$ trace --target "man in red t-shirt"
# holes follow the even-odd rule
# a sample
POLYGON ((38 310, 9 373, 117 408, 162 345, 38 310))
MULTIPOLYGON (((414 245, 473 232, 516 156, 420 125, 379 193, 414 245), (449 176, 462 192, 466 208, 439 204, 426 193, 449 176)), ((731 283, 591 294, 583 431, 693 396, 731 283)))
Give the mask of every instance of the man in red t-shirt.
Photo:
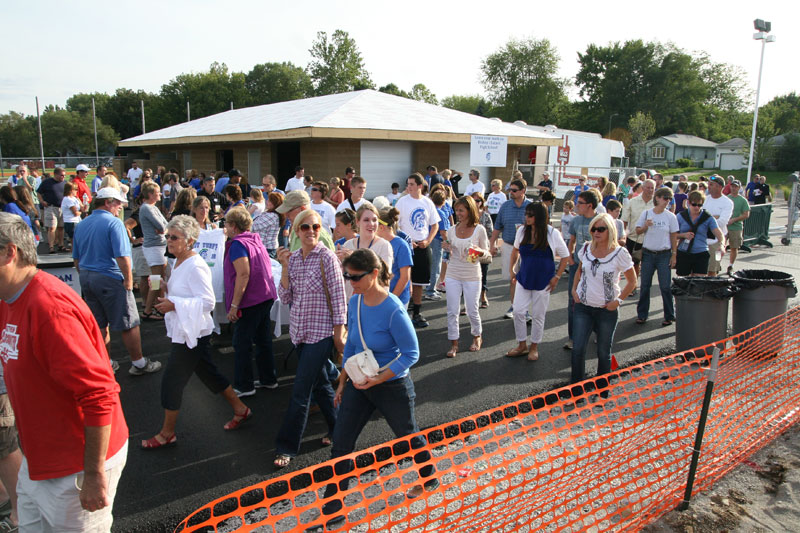
POLYGON ((90 189, 86 182, 89 171, 89 166, 80 163, 76 168, 76 175, 70 180, 77 188, 77 197, 88 209, 88 205, 92 198, 92 194, 90 189))
POLYGON ((37 269, 36 247, 27 224, 18 216, 0 212, 0 352, 8 394, 14 411, 24 457, 20 469, 17 487, 19 526, 24 531, 110 531, 112 522, 111 510, 118 482, 126 461, 128 432, 119 397, 119 388, 110 365, 102 333, 88 307, 72 289, 55 277, 37 269))

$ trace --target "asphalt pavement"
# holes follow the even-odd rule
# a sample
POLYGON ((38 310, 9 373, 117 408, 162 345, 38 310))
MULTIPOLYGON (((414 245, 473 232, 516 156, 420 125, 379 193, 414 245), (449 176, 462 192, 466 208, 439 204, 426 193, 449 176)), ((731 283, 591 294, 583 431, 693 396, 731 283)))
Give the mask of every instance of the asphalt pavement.
MULTIPOLYGON (((275 437, 287 406, 297 359, 289 355, 291 347, 286 326, 283 335, 273 343, 279 374, 279 389, 259 389, 257 395, 244 399, 256 416, 236 432, 225 432, 221 426, 232 416, 228 405, 221 397, 210 394, 194 376, 185 390, 177 428, 178 445, 161 450, 142 451, 138 442, 159 432, 164 412, 160 405, 161 373, 137 377, 128 375, 129 359, 118 335, 112 337, 112 357, 122 363, 117 378, 122 388, 121 397, 131 437, 128 461, 119 486, 114 507, 115 531, 147 532, 172 531, 179 521, 207 502, 263 480, 327 460, 330 452, 319 443, 326 430, 321 414, 310 415, 300 455, 285 469, 276 472, 272 465, 275 454, 275 437)), ((529 362, 524 358, 509 359, 502 355, 515 344, 512 320, 502 318, 509 305, 508 284, 500 280, 500 259, 491 264, 489 279, 490 308, 481 310, 484 334, 483 348, 477 354, 466 351, 471 341, 467 317, 461 317, 462 350, 453 360, 444 357, 448 348, 445 301, 423 303, 423 312, 431 326, 418 331, 422 357, 410 372, 416 387, 417 420, 422 429, 507 404, 569 383, 571 353, 561 348, 566 340, 567 277, 563 277, 550 301, 539 361, 529 362)), ((613 351, 621 367, 674 352, 675 325, 663 328, 660 295, 654 277, 649 321, 643 325, 635 324, 636 297, 623 303, 613 351)), ((741 254, 736 267, 780 270, 800 276, 800 240, 783 247, 777 234, 772 238, 775 248, 757 247, 751 254, 741 254)), ((145 354, 166 364, 170 344, 162 322, 144 322, 141 329, 145 354)), ((394 438, 386 423, 376 414, 362 433, 357 444, 361 449, 394 438)), ((229 331, 214 339, 214 360, 226 376, 233 377, 233 356, 229 331)), ((771 226, 778 228, 786 218, 785 204, 778 206, 771 226)), ((592 376, 596 369, 594 346, 591 342, 587 359, 587 373, 592 376)))

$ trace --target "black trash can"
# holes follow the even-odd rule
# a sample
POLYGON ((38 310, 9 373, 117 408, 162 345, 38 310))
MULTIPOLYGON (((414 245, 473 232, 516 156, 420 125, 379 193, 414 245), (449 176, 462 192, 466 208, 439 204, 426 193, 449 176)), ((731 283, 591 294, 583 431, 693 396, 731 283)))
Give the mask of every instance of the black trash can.
POLYGON ((783 314, 788 310, 788 301, 798 293, 793 276, 783 272, 767 270, 742 270, 736 272, 732 275, 736 285, 739 289, 733 299, 733 333, 738 334, 776 316, 783 314))
POLYGON ((727 277, 698 277, 688 276, 673 278, 671 291, 675 298, 676 316, 676 350, 682 351, 713 343, 728 338, 728 312, 729 300, 737 290, 732 279, 727 277))

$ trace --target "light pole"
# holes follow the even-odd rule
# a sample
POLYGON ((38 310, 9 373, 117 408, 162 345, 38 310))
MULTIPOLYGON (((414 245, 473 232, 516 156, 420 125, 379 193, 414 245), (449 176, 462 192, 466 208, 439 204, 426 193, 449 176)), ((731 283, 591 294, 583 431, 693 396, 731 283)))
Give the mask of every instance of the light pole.
POLYGON ((753 36, 753 40, 762 40, 762 46, 757 86, 752 133, 748 162, 747 183, 750 184, 752 170, 754 150, 758 116, 760 89, 764 55, 765 46, 767 42, 773 42, 777 39, 775 35, 767 35, 771 30, 771 22, 765 21, 757 18, 754 22, 754 26, 757 31, 753 36))

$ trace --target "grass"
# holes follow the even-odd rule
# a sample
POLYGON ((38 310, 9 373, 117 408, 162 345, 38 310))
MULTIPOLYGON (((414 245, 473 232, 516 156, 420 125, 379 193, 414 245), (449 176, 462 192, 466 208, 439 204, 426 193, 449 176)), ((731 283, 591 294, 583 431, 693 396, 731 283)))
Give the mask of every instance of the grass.
POLYGON ((679 174, 684 174, 694 172, 703 172, 708 169, 698 167, 687 167, 683 168, 665 168, 661 169, 657 168, 655 170, 660 173, 665 177, 674 175, 679 174))
MULTIPOLYGON (((784 197, 788 199, 791 193, 792 185, 787 179, 790 173, 785 171, 757 171, 753 170, 751 174, 758 174, 767 177, 767 183, 771 185, 774 194, 774 189, 782 189, 784 197)), ((732 175, 745 186, 747 182, 747 169, 723 171, 712 169, 702 169, 703 173, 691 177, 690 179, 696 181, 701 176, 709 177, 713 174, 718 174, 724 177, 732 175)))

